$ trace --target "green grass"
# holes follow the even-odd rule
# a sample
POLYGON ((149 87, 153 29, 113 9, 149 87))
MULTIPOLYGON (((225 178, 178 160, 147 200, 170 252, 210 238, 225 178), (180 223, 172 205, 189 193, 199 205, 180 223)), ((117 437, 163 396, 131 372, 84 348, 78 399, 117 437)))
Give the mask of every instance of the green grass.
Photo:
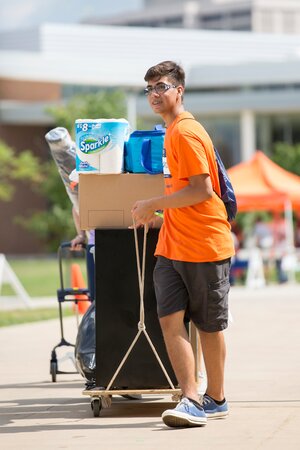
MULTIPOLYGON (((55 300, 57 296, 56 291, 60 286, 59 266, 57 258, 51 256, 39 258, 7 258, 8 263, 31 298, 40 297, 53 297, 55 300)), ((12 310, 0 310, 0 327, 38 321, 58 318, 58 302, 54 301, 53 308, 40 308, 12 310)), ((72 259, 62 260, 63 279, 64 287, 71 287, 70 275, 71 271, 70 267, 73 262, 79 263, 84 277, 86 281, 86 275, 85 260, 81 258, 76 258, 76 260, 72 259)), ((0 295, 5 296, 16 296, 14 289, 8 283, 2 285, 0 295)), ((71 304, 63 309, 63 315, 68 316, 74 314, 71 304)))
MULTIPOLYGON (((60 289, 59 267, 57 259, 54 257, 50 258, 9 258, 7 259, 10 265, 30 297, 37 297, 52 296, 56 297, 56 292, 59 287, 60 289)), ((85 279, 86 281, 85 262, 81 257, 80 259, 64 260, 62 265, 63 271, 63 279, 64 287, 71 287, 70 275, 71 271, 70 267, 72 262, 79 263, 85 279)), ((4 296, 15 295, 14 291, 9 284, 3 284, 0 294, 4 296)))
MULTIPOLYGON (((1 311, 0 316, 0 327, 2 327, 26 323, 46 320, 55 319, 59 317, 58 311, 58 307, 54 308, 48 308, 21 310, 5 311, 1 311)), ((63 317, 74 315, 73 309, 69 308, 64 308, 63 313, 63 317)))

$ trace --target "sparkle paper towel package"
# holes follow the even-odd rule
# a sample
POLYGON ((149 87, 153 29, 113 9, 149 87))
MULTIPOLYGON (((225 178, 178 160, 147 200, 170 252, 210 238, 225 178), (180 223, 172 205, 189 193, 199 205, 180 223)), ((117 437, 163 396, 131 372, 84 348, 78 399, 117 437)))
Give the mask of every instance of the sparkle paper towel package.
POLYGON ((76 143, 76 171, 80 173, 91 173, 114 174, 122 173, 124 166, 124 144, 129 135, 129 124, 127 120, 123 119, 79 119, 75 121, 76 143))

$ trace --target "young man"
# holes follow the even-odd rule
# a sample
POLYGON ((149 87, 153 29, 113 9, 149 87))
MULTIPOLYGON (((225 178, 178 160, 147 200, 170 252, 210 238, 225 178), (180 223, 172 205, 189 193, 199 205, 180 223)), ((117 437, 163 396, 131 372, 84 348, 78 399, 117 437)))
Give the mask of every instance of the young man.
POLYGON ((173 409, 166 411, 161 415, 165 424, 172 427, 193 426, 203 426, 210 417, 225 417, 228 413, 228 407, 224 395, 224 378, 225 346, 223 331, 228 325, 228 300, 230 259, 234 252, 233 243, 225 207, 219 196, 220 192, 217 169, 212 141, 203 127, 183 107, 183 97, 185 82, 185 74, 182 68, 172 61, 165 61, 150 68, 145 75, 145 80, 148 84, 145 90, 152 110, 161 116, 165 123, 166 129, 164 158, 165 196, 138 201, 133 206, 132 212, 136 227, 153 221, 155 210, 164 210, 164 217, 155 254, 158 258, 154 273, 154 282, 157 301, 158 314, 169 357, 183 395, 181 402, 173 409), (199 330, 208 383, 206 392, 200 405, 194 373, 195 361, 184 323, 184 318, 189 318, 199 330))

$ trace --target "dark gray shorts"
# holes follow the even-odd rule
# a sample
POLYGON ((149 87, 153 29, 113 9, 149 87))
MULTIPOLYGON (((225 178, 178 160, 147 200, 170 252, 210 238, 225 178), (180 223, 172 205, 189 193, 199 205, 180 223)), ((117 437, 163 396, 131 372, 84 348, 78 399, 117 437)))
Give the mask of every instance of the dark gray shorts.
POLYGON ((157 302, 157 309, 159 318, 184 310, 187 318, 191 320, 198 329, 208 332, 214 332, 224 330, 228 325, 228 294, 230 287, 229 278, 230 262, 230 258, 223 261, 199 263, 175 261, 159 256, 154 271, 154 284, 157 302))

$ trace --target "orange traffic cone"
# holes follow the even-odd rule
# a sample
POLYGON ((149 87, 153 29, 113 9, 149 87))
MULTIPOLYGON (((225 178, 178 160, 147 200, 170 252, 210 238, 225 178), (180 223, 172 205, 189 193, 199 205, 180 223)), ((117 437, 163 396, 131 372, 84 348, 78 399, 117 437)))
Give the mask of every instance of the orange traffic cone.
MULTIPOLYGON (((86 288, 86 284, 81 271, 79 264, 75 263, 71 264, 71 282, 73 290, 86 288)), ((84 294, 77 294, 79 295, 75 295, 75 299, 81 300, 77 302, 78 313, 83 315, 86 312, 90 305, 90 301, 87 301, 88 300, 88 296, 84 294)), ((75 304, 73 304, 73 309, 75 309, 75 304)))

